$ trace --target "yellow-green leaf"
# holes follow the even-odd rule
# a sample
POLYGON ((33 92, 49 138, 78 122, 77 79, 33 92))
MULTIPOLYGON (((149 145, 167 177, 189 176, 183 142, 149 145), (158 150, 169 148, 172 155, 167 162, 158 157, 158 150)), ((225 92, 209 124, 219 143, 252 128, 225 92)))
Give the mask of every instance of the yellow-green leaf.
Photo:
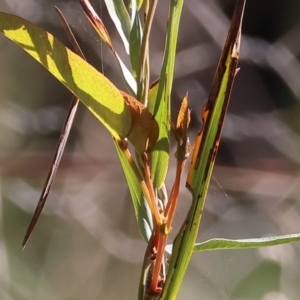
MULTIPOLYGON (((132 95, 136 95, 137 89, 137 84, 135 79, 126 66, 118 54, 113 47, 107 30, 101 19, 93 8, 88 0, 79 0, 80 3, 89 21, 101 38, 108 46, 111 51, 116 58, 118 62, 121 69, 126 86, 132 95)), ((114 3, 106 4, 112 9, 114 9, 114 3)), ((126 45, 129 45, 127 40, 125 37, 126 45)), ((116 15, 114 17, 118 18, 116 15)), ((127 16, 128 18, 128 13, 127 16)))
POLYGON ((158 126, 148 109, 131 96, 121 92, 104 76, 80 57, 76 54, 66 47, 53 36, 39 27, 22 18, 5 13, 0 12, 0 32, 17 44, 41 64, 55 77, 86 105, 89 110, 95 115, 114 137, 119 138, 128 138, 139 153, 146 151, 155 144, 158 134, 158 126))
POLYGON ((95 115, 110 132, 114 136, 126 137, 130 131, 131 125, 131 120, 130 113, 119 90, 105 77, 94 68, 73 52, 66 47, 50 34, 37 26, 22 18, 5 13, 0 12, 0 32, 17 44, 27 52, 40 63, 62 83, 87 106, 90 111, 95 115))

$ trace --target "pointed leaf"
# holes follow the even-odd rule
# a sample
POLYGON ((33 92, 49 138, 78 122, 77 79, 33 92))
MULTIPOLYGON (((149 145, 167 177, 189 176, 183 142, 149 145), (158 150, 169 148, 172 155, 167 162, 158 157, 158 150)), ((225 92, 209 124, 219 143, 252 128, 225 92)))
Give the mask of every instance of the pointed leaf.
POLYGON ((236 6, 227 38, 217 69, 208 101, 202 113, 203 123, 203 127, 197 138, 195 146, 188 178, 187 183, 193 195, 192 205, 188 213, 187 217, 174 241, 172 257, 169 270, 161 299, 175 299, 177 295, 180 285, 193 252, 204 207, 205 200, 216 155, 218 149, 221 130, 223 123, 236 71, 240 47, 241 25, 245 3, 245 0, 238 0, 236 6))
POLYGON ((140 57, 141 45, 142 37, 141 26, 139 16, 137 13, 132 17, 134 18, 132 26, 130 33, 130 57, 133 75, 136 77, 138 73, 140 57))
POLYGON ((109 14, 111 18, 114 23, 117 30, 122 40, 127 54, 129 54, 129 42, 128 44, 130 33, 130 18, 127 10, 124 4, 123 0, 104 0, 109 14))
POLYGON ((0 12, 0 32, 17 44, 27 52, 40 63, 62 83, 87 106, 90 111, 97 117, 110 132, 113 136, 120 137, 118 136, 126 137, 129 133, 131 126, 131 120, 130 113, 119 90, 105 77, 94 68, 73 52, 67 48, 51 35, 37 26, 19 17, 0 12))
POLYGON ((112 45, 110 37, 106 28, 102 21, 98 15, 93 8, 88 0, 79 0, 80 3, 88 19, 101 38, 111 49, 113 48, 112 45))
POLYGON ((132 95, 136 95, 137 91, 137 84, 135 79, 131 73, 121 59, 118 54, 113 47, 110 37, 106 28, 101 19, 95 11, 88 0, 79 0, 80 3, 87 17, 91 24, 99 35, 102 40, 106 43, 113 54, 116 58, 118 62, 121 69, 124 81, 126 85, 126 86, 132 95))
POLYGON ((202 251, 217 250, 241 249, 247 249, 280 245, 300 241, 300 233, 292 234, 276 236, 261 238, 239 239, 232 239, 216 238, 212 239, 199 243, 195 244, 194 248, 194 252, 202 251))
POLYGON ((170 116, 170 104, 175 62, 175 57, 177 45, 177 39, 182 8, 183 0, 170 0, 170 14, 165 49, 162 68, 155 98, 149 97, 149 110, 155 117, 159 125, 160 132, 157 144, 153 150, 151 164, 151 170, 154 186, 158 189, 161 187, 165 180, 167 172, 169 159, 169 142, 170 122, 169 124, 170 116))
POLYGON ((149 240, 151 236, 153 228, 152 216, 148 205, 144 198, 143 192, 141 188, 141 179, 137 177, 136 172, 138 172, 137 166, 134 171, 133 165, 129 161, 121 147, 117 141, 114 141, 120 161, 122 165, 128 185, 132 200, 134 209, 140 232, 145 241, 149 240))
POLYGON ((100 121, 110 132, 116 138, 127 137, 139 153, 149 150, 155 144, 158 134, 158 126, 152 115, 145 106, 144 106, 134 98, 125 93, 121 93, 109 80, 81 58, 62 44, 49 33, 35 25, 19 17, 0 12, 0 32, 10 39, 22 48, 41 64, 87 106, 87 107, 100 121))
POLYGON ((137 84, 135 79, 132 74, 127 67, 123 62, 119 56, 117 52, 114 52, 115 57, 116 57, 122 72, 123 78, 127 89, 130 93, 132 95, 136 96, 137 92, 137 84))

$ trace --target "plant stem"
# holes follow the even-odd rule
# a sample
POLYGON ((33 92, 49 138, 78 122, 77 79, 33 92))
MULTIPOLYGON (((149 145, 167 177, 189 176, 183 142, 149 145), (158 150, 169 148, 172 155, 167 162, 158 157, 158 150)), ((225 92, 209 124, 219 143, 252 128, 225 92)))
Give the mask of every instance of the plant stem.
POLYGON ((147 11, 146 10, 145 24, 143 32, 143 36, 141 46, 139 67, 137 79, 138 84, 137 99, 141 101, 147 107, 149 88, 150 75, 149 64, 149 38, 155 12, 158 0, 152 0, 147 11))

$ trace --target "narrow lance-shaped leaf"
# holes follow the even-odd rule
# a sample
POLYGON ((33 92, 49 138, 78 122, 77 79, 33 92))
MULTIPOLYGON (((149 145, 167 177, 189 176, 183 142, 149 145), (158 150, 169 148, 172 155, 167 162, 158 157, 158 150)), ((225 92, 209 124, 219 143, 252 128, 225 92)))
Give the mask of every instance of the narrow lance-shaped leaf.
MULTIPOLYGON (((55 38, 50 34, 33 24, 19 17, 0 12, 0 32, 13 41, 27 52, 40 63, 84 103, 88 108, 103 124, 116 139, 121 139, 127 137, 139 153, 149 150, 155 144, 158 134, 158 126, 151 113, 139 102, 134 98, 119 90, 105 77, 94 68, 77 55, 63 45, 55 38)), ((51 171, 48 179, 50 184, 46 186, 45 195, 48 193, 48 187, 52 184, 57 166, 61 157, 67 136, 66 133, 61 141, 55 160, 54 170, 51 171)), ((43 197, 43 201, 39 203, 38 211, 35 217, 39 215, 41 209, 46 198, 43 197)), ((66 129, 69 130, 70 123, 68 120, 66 129)), ((71 120, 74 114, 74 109, 71 110, 71 120)), ((29 235, 37 219, 33 222, 33 226, 29 231, 29 235)))
MULTIPOLYGON (((194 244, 194 252, 226 250, 252 249, 264 247, 267 247, 281 245, 289 243, 294 242, 300 241, 300 233, 291 234, 276 236, 259 238, 237 239, 214 238, 198 243, 194 244)), ((170 256, 172 253, 172 248, 173 248, 171 244, 166 246, 166 251, 170 256)))
POLYGON ((13 41, 40 63, 75 95, 80 99, 95 116, 109 131, 112 135, 118 139, 127 137, 139 153, 146 151, 153 147, 157 139, 158 131, 158 126, 149 110, 133 97, 119 90, 104 76, 93 67, 76 54, 66 47, 50 34, 39 27, 19 17, 6 13, 0 12, 0 32, 13 41))
POLYGON ((141 234, 145 241, 149 240, 153 229, 153 225, 151 212, 145 200, 144 195, 142 188, 142 185, 144 185, 142 177, 139 173, 139 171, 132 158, 129 154, 126 143, 119 141, 114 140, 118 155, 123 168, 130 192, 132 200, 136 218, 138 223, 141 234))
POLYGON ((140 20, 137 12, 136 10, 132 17, 133 18, 132 25, 130 33, 130 58, 132 69, 133 74, 135 78, 137 77, 139 65, 141 45, 142 36, 140 20))
POLYGON ((236 5, 228 35, 221 56, 217 69, 208 101, 202 113, 203 123, 203 127, 197 138, 188 177, 187 184, 193 195, 193 202, 186 219, 174 241, 173 251, 170 264, 169 270, 161 299, 167 300, 176 298, 180 285, 194 249, 195 240, 196 240, 203 210, 205 200, 220 139, 221 130, 227 107, 234 78, 235 77, 240 47, 241 26, 244 8, 245 4, 245 0, 238 0, 236 5))
POLYGON ((130 28, 130 18, 128 12, 126 8, 123 0, 104 0, 109 14, 111 18, 114 23, 117 30, 123 42, 127 54, 129 54, 129 45, 128 40, 129 42, 130 28))
MULTIPOLYGON (((137 85, 135 80, 133 76, 124 63, 118 54, 113 47, 110 37, 106 28, 101 19, 97 14, 92 6, 88 0, 79 0, 80 3, 87 17, 91 24, 104 42, 105 42, 117 60, 121 69, 126 86, 132 95, 136 95, 137 91, 137 85)), ((130 26, 129 29, 130 31, 130 26)))
POLYGON ((172 88, 175 62, 175 57, 177 45, 177 40, 181 13, 184 0, 170 0, 170 13, 168 23, 168 27, 163 63, 158 85, 153 87, 156 91, 153 91, 152 96, 150 94, 148 107, 150 111, 155 117, 159 125, 160 131, 158 141, 153 151, 151 163, 151 170, 154 186, 158 189, 162 186, 165 180, 167 172, 169 159, 169 152, 170 112, 170 108, 171 92, 172 88))
POLYGON ((118 136, 126 137, 130 131, 131 125, 131 118, 130 113, 119 90, 105 77, 94 68, 73 52, 66 47, 50 34, 37 26, 22 18, 5 13, 0 12, 0 32, 10 39, 22 48, 41 64, 55 77, 63 84, 86 105, 91 112, 97 117, 110 132, 113 136, 120 137, 118 136))
POLYGON ((258 248, 263 247, 273 246, 285 244, 293 242, 300 241, 300 234, 299 233, 295 234, 291 234, 276 236, 260 238, 238 239, 234 239, 216 238, 212 239, 199 243, 195 244, 194 248, 194 252, 202 251, 219 250, 226 250, 258 248))

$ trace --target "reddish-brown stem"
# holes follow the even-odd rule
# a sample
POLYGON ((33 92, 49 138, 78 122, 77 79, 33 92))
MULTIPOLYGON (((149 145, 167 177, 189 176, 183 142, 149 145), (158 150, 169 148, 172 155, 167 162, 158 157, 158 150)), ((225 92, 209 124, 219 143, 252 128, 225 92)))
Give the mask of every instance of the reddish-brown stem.
POLYGON ((155 201, 155 198, 153 188, 153 186, 151 190, 151 184, 150 186, 148 181, 143 179, 137 166, 133 159, 129 150, 128 151, 127 143, 120 139, 118 140, 114 138, 115 142, 116 142, 123 153, 124 154, 132 169, 136 175, 139 181, 141 189, 144 195, 152 213, 156 222, 160 222, 161 218, 161 217, 158 211, 157 205, 155 201))
POLYGON ((186 159, 185 160, 177 162, 176 173, 175 179, 174 182, 166 208, 164 212, 164 216, 166 219, 166 231, 169 232, 171 228, 171 226, 175 213, 177 205, 180 183, 181 175, 185 165, 186 159))
POLYGON ((165 248, 166 246, 168 234, 171 228, 171 225, 175 214, 178 198, 181 175, 186 161, 186 158, 185 160, 177 162, 176 174, 174 182, 166 209, 165 208, 164 215, 165 223, 160 226, 156 226, 155 229, 153 243, 153 247, 156 251, 156 257, 153 271, 152 276, 150 288, 154 293, 160 292, 161 288, 159 285, 161 269, 163 264, 165 248))
POLYGON ((160 275, 163 263, 164 257, 165 248, 167 240, 167 234, 163 232, 161 227, 157 227, 155 228, 154 237, 154 242, 156 253, 156 257, 154 265, 150 287, 151 291, 155 293, 157 293, 161 291, 161 287, 159 287, 160 275))
POLYGON ((144 170, 145 180, 146 185, 148 189, 150 196, 151 205, 149 206, 153 208, 153 210, 151 209, 155 221, 155 225, 159 227, 160 226, 163 224, 164 220, 163 216, 160 212, 157 205, 156 198, 155 194, 154 189, 151 178, 151 173, 149 165, 149 158, 147 153, 143 153, 142 158, 144 170))

